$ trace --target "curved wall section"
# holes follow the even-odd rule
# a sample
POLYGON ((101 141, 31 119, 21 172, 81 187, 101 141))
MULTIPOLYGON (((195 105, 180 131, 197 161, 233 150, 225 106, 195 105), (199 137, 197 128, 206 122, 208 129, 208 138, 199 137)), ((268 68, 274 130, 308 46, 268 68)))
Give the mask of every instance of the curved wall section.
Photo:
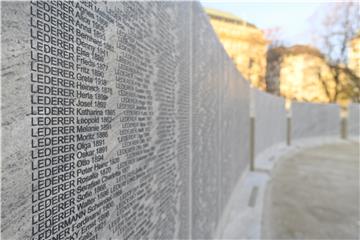
POLYGON ((360 135, 360 104, 353 103, 349 105, 348 112, 348 119, 347 123, 348 129, 348 136, 353 137, 359 137, 360 135))
POLYGON ((207 15, 202 11, 200 5, 195 3, 193 13, 193 39, 192 70, 193 74, 192 83, 192 175, 193 182, 192 189, 193 204, 192 209, 192 232, 194 238, 210 238, 214 235, 226 204, 233 188, 249 161, 248 155, 249 103, 249 85, 240 75, 232 62, 228 57, 210 25, 207 15))
POLYGON ((167 239, 212 238, 235 184, 249 163, 249 85, 240 75, 227 55, 211 27, 208 18, 198 3, 187 2, 33 1, 29 2, 1 2, 2 20, 2 63, 2 177, 2 213, 1 230, 3 239, 167 239))
POLYGON ((338 105, 334 104, 323 104, 307 103, 293 102, 291 108, 292 121, 291 130, 291 138, 295 140, 305 138, 328 137, 340 137, 340 109, 338 105))
POLYGON ((255 154, 258 154, 270 147, 281 143, 285 143, 286 139, 287 124, 286 119, 285 101, 283 98, 266 93, 256 89, 252 89, 255 105, 255 146, 255 154))

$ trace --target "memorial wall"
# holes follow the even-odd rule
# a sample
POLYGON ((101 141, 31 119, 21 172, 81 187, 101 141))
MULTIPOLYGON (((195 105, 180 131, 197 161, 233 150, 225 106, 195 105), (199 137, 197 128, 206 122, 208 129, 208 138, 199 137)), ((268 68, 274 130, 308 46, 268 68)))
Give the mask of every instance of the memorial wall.
POLYGON ((340 125, 341 127, 340 118, 340 107, 336 104, 325 104, 307 103, 293 102, 291 106, 291 139, 315 138, 320 137, 340 137, 340 125))
POLYGON ((348 120, 347 122, 348 136, 353 137, 357 137, 359 140, 360 134, 360 104, 353 103, 349 105, 348 110, 348 120))
POLYGON ((1 239, 169 239, 212 238, 233 188, 249 162, 249 85, 239 74, 216 37, 199 3, 183 2, 31 1, 33 2, 1 2, 2 24, 1 52, 2 56, 2 125, 1 194, 2 200, 1 239))
POLYGON ((281 97, 276 96, 256 89, 252 89, 255 107, 254 106, 255 118, 255 130, 254 151, 256 156, 265 150, 273 146, 281 144, 285 144, 286 140, 287 128, 287 113, 285 107, 285 100, 281 97))
MULTIPOLYGON (((2 81, 1 92, 2 109, 1 182, 1 239, 61 240, 68 239, 212 239, 219 231, 220 223, 234 188, 250 163, 250 90, 248 82, 239 73, 216 36, 200 4, 195 2, 44 1, 1 2, 2 23, 1 28, 2 81)), ((286 112, 283 99, 254 89, 255 135, 255 153, 259 153, 274 145, 286 142, 286 112)), ((304 103, 292 103, 292 135, 294 139, 327 136, 340 136, 339 106, 304 103)), ((349 116, 349 131, 359 135, 358 105, 351 105, 349 116)))
POLYGON ((196 239, 200 238, 204 239, 211 238, 217 229, 217 225, 232 189, 249 161, 248 146, 249 112, 249 87, 247 82, 241 78, 230 58, 228 57, 219 41, 216 37, 205 13, 200 9, 199 5, 195 5, 193 14, 193 47, 192 63, 193 68, 192 91, 192 179, 192 192, 193 204, 192 208, 193 236, 196 239))

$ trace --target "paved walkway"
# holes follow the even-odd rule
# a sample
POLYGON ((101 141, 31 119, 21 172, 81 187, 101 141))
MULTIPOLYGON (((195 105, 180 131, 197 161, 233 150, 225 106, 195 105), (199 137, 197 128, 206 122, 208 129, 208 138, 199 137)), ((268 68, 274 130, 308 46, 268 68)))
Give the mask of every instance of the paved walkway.
POLYGON ((359 199, 360 190, 359 167, 359 144, 347 142, 306 149, 291 156, 285 156, 280 159, 272 173, 272 177, 268 186, 263 210, 262 239, 359 239, 360 221, 359 216, 360 212, 359 199))

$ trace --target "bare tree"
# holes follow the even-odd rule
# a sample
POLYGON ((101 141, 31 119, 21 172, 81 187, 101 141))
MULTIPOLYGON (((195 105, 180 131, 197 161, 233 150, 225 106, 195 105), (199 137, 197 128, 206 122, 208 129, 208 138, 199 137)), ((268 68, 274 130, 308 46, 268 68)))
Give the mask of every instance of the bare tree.
POLYGON ((336 102, 342 98, 351 98, 353 101, 360 102, 360 79, 348 66, 348 47, 350 40, 354 38, 359 33, 360 25, 360 6, 358 2, 350 1, 346 2, 329 3, 325 7, 326 10, 320 13, 320 25, 315 28, 316 45, 325 53, 330 68, 331 78, 325 78, 320 75, 320 79, 330 102, 336 102))
POLYGON ((283 31, 281 27, 277 26, 272 28, 264 29, 264 33, 267 40, 268 39, 270 41, 269 48, 270 49, 278 47, 285 46, 285 43, 283 39, 283 31))

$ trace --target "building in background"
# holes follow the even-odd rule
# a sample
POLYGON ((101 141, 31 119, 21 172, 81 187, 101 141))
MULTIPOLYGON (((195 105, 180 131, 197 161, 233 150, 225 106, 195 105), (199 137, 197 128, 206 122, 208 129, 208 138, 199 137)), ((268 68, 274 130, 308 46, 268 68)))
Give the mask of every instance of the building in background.
POLYGON ((332 102, 336 102, 345 107, 349 102, 352 92, 354 88, 349 78, 353 74, 345 66, 339 65, 332 65, 328 63, 324 55, 317 49, 308 45, 295 45, 291 47, 278 47, 269 49, 267 55, 267 64, 266 79, 267 91, 274 94, 284 96, 286 99, 299 101, 325 103, 332 102))
POLYGON ((309 45, 295 45, 291 47, 271 47, 268 49, 270 42, 265 38, 265 33, 254 25, 232 14, 217 10, 211 9, 205 9, 210 19, 211 24, 220 41, 242 75, 255 87, 286 98, 288 100, 323 103, 336 102, 345 107, 350 101, 360 101, 360 81, 356 75, 360 77, 360 33, 348 43, 348 66, 343 64, 333 65, 329 63, 324 55, 316 48, 309 45))
POLYGON ((328 96, 324 87, 323 82, 331 78, 329 67, 323 55, 315 48, 305 45, 296 45, 288 48, 280 47, 269 49, 267 57, 268 64, 266 76, 267 90, 272 93, 283 96, 288 99, 300 101, 321 102, 329 102, 328 96))
POLYGON ((348 49, 348 59, 349 59, 348 63, 349 67, 356 75, 360 77, 360 32, 359 32, 356 37, 355 37, 349 42, 348 49))
POLYGON ((265 78, 266 68, 266 55, 268 43, 262 30, 258 29, 255 25, 251 24, 232 14, 212 9, 204 9, 210 18, 210 21, 215 31, 229 56, 232 58, 238 69, 244 77, 250 81, 253 86, 265 90, 266 88, 265 78))

